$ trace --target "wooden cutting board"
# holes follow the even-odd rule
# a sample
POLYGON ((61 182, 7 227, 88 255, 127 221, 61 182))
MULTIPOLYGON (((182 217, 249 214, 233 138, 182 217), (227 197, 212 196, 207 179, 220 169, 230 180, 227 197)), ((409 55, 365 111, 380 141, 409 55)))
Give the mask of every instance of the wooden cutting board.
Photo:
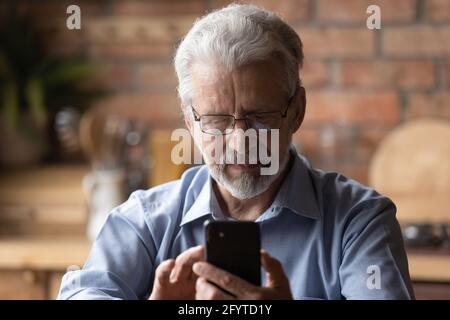
POLYGON ((369 182, 377 191, 390 197, 395 203, 398 209, 397 217, 402 223, 450 223, 450 121, 437 119, 422 119, 408 122, 400 126, 387 135, 378 148, 372 160, 369 171, 369 182))

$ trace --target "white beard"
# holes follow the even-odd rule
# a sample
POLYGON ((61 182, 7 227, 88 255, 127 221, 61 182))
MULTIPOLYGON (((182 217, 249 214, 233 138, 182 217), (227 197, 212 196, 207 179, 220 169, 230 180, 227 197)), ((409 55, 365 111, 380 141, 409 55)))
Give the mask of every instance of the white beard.
POLYGON ((227 177, 225 170, 226 166, 225 164, 215 164, 208 166, 211 175, 216 182, 222 186, 234 197, 241 200, 253 198, 265 192, 275 180, 279 177, 286 167, 288 163, 290 154, 288 154, 283 160, 277 173, 273 175, 261 175, 258 173, 243 172, 238 178, 231 180, 227 177))

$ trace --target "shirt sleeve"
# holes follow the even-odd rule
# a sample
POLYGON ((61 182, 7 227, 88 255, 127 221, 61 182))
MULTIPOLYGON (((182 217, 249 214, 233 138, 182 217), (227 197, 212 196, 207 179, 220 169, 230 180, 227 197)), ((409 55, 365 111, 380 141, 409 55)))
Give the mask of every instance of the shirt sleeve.
POLYGON ((410 281, 407 258, 405 253, 401 231, 396 216, 396 207, 388 198, 380 197, 374 199, 367 200, 357 205, 346 222, 347 225, 343 234, 342 262, 339 271, 341 286, 341 292, 344 298, 349 299, 414 299, 414 295, 410 281))
POLYGON ((111 212, 93 244, 87 261, 81 270, 67 272, 63 277, 58 299, 138 299, 145 298, 149 291, 149 287, 153 278, 154 260, 156 250, 150 230, 144 217, 145 213, 140 204, 139 197, 132 194, 129 200, 111 212))

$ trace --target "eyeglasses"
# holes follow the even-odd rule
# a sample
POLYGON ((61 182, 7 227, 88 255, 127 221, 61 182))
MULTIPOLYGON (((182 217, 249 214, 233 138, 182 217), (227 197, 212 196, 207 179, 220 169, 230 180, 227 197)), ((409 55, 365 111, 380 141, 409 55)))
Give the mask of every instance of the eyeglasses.
POLYGON ((295 92, 288 100, 288 104, 283 112, 279 111, 273 111, 253 113, 249 113, 243 118, 237 118, 233 115, 219 114, 211 114, 199 115, 192 105, 191 106, 194 117, 194 121, 200 122, 200 128, 203 133, 214 135, 226 135, 232 133, 235 127, 236 121, 241 120, 245 121, 247 128, 252 128, 257 130, 262 129, 280 129, 282 119, 287 117, 288 109, 292 102, 295 96, 295 92))

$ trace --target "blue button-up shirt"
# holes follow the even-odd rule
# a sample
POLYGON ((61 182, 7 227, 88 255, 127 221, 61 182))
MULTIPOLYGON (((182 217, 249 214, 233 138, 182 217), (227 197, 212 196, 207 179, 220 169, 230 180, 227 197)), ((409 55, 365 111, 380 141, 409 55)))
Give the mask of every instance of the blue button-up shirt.
MULTIPOLYGON (((261 247, 280 261, 289 280, 294 299, 409 299, 414 297, 411 287, 406 256, 399 226, 395 217, 396 207, 390 200, 367 187, 338 173, 313 169, 305 158, 292 151, 294 159, 292 166, 271 206, 256 220, 261 230, 261 247)), ((59 299, 146 299, 151 293, 156 268, 164 260, 176 257, 188 248, 204 243, 203 224, 206 219, 224 219, 213 191, 209 171, 205 165, 188 169, 179 180, 161 185, 147 190, 134 192, 127 201, 112 211, 93 245, 86 263, 82 269, 69 272, 63 278, 59 299)), ((265 272, 261 272, 264 284, 265 272)))

